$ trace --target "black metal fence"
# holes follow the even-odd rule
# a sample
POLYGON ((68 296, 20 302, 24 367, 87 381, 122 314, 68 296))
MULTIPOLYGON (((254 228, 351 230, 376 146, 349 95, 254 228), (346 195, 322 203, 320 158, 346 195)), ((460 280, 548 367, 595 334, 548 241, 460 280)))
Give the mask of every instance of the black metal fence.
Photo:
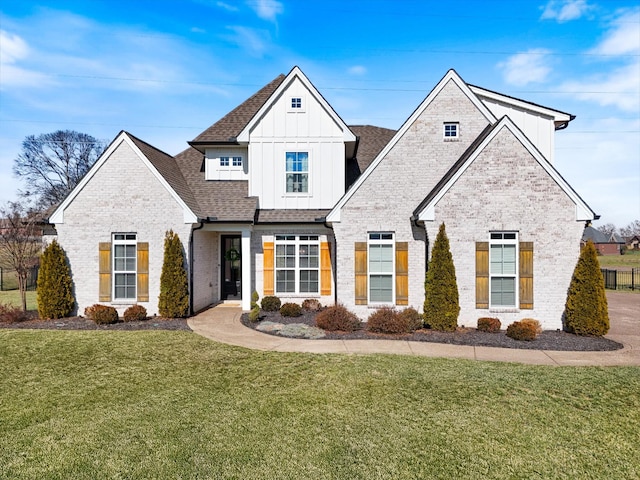
POLYGON ((640 288, 640 268, 634 268, 630 270, 619 270, 601 269, 604 278, 605 288, 614 290, 625 289, 629 289, 634 290, 640 288))
MULTIPOLYGON (((0 267, 0 291, 17 290, 18 288, 18 278, 15 270, 0 267)), ((27 290, 36 290, 37 279, 39 267, 34 265, 29 271, 27 278, 27 290)))

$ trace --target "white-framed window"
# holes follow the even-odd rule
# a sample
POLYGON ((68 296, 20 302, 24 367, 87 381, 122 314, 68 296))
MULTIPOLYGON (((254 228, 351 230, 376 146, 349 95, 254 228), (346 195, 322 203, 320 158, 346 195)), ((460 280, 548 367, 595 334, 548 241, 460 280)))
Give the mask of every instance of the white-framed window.
POLYGON ((305 111, 305 100, 303 96, 291 96, 289 100, 287 107, 288 112, 300 113, 305 111))
POLYGON ((443 135, 444 139, 457 139, 459 136, 459 124, 456 122, 448 122, 443 124, 443 135))
POLYGON ((285 179, 286 193, 309 193, 309 156, 308 152, 286 152, 285 179))
POLYGON ((136 286, 137 260, 137 235, 134 233, 115 233, 112 235, 113 261, 113 296, 114 300, 133 300, 137 299, 136 286))
POLYGON ((242 167, 242 157, 240 156, 231 156, 233 157, 225 156, 221 156, 219 159, 219 163, 220 167, 235 167, 237 168, 242 167))
POLYGON ((291 100, 291 108, 294 109, 301 109, 302 107, 302 98, 300 97, 292 97, 291 100))
POLYGON ((515 308, 518 304, 518 236, 516 232, 491 232, 489 246, 490 250, 489 254, 490 294, 490 307, 510 307, 515 308))
POLYGON ((275 287, 276 295, 285 293, 298 294, 306 293, 319 294, 320 262, 320 244, 318 235, 275 235, 275 287))
POLYGON ((395 270, 394 239, 394 234, 389 232, 370 232, 368 240, 368 273, 369 297, 368 301, 370 304, 383 303, 394 303, 394 274, 395 270))

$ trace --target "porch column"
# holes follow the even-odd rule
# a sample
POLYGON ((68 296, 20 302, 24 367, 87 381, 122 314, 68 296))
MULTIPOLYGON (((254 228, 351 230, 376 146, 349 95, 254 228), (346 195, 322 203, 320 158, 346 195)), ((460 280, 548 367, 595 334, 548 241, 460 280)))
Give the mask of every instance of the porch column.
POLYGON ((249 311, 251 307, 251 297, 252 291, 251 287, 252 283, 252 270, 251 263, 252 265, 251 246, 251 230, 243 229, 241 232, 241 244, 242 260, 241 264, 242 268, 242 301, 241 305, 243 311, 249 311))

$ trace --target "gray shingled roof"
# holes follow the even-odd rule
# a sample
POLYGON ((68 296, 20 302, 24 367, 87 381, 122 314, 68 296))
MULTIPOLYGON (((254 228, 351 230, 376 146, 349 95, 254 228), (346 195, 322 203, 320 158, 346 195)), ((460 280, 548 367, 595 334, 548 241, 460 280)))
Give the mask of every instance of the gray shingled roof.
POLYGON ((127 132, 124 132, 130 137, 133 142, 153 165, 178 195, 193 212, 198 216, 199 205, 180 170, 177 165, 174 157, 160 150, 141 140, 127 132))
POLYGON ((262 209, 258 211, 256 223, 322 223, 330 211, 327 209, 317 209, 313 210, 299 209, 262 209))
POLYGON ((280 85, 286 77, 282 73, 280 75, 214 124, 205 130, 192 141, 191 144, 215 143, 224 143, 235 142, 238 135, 255 115, 280 85))
POLYGON ((594 243, 625 243, 623 239, 619 235, 614 233, 611 237, 597 229, 590 226, 585 228, 584 233, 583 231, 582 241, 587 242, 585 241, 590 240, 594 243))
POLYGON ((351 130, 358 138, 358 147, 355 161, 351 159, 347 161, 346 180, 347 189, 362 173, 366 169, 389 142, 395 134, 396 130, 368 125, 358 125, 356 126, 348 126, 351 130))
POLYGON ((191 147, 175 156, 175 160, 198 204, 197 214, 199 218, 221 221, 230 221, 253 222, 258 202, 256 197, 248 197, 248 181, 205 181, 203 166, 203 154, 194 148, 191 147))

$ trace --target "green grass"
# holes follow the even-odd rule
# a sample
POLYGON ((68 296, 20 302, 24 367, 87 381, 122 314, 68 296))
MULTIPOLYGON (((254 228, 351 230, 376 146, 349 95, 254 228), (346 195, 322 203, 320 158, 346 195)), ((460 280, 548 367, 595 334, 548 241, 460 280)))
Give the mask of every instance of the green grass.
POLYGON ((186 332, 80 332, 0 330, 0 478, 23 479, 199 478, 232 479, 325 479, 508 478, 624 479, 640 477, 640 368, 560 368, 393 356, 361 356, 294 354, 252 351, 218 344, 186 332))
POLYGON ((599 263, 602 268, 623 267, 640 268, 640 251, 627 251, 627 253, 623 255, 602 255, 598 256, 599 263))
MULTIPOLYGON (((21 301, 20 294, 18 290, 12 290, 10 291, 0 291, 0 303, 12 305, 17 306, 21 306, 21 301)), ((36 291, 27 291, 27 310, 37 310, 36 291)))

